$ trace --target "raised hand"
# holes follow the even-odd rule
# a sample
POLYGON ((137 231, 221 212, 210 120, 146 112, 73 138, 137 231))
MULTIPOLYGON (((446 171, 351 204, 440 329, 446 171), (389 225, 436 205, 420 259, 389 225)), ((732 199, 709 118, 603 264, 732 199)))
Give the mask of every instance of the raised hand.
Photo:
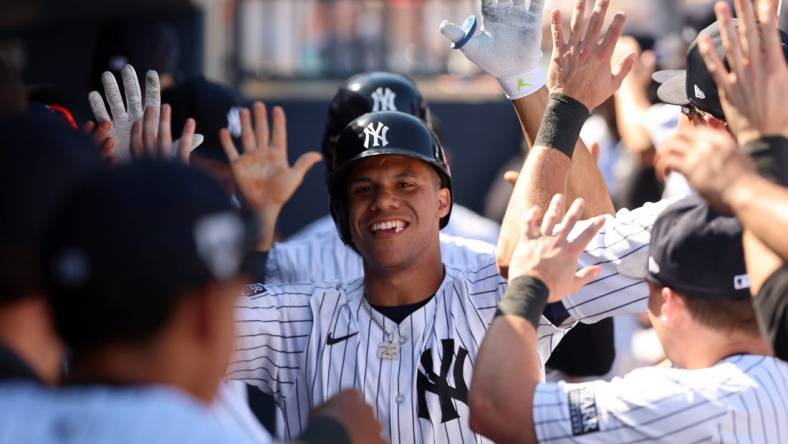
MULTIPOLYGON (((132 143, 135 133, 141 138, 143 129, 148 127, 147 136, 154 136, 146 142, 157 141, 161 108, 159 77, 156 71, 150 70, 146 73, 146 80, 144 104, 140 87, 136 72, 131 65, 125 65, 121 72, 126 100, 125 106, 115 77, 108 70, 102 74, 102 82, 111 114, 108 113, 101 95, 98 91, 91 91, 88 97, 91 109, 100 127, 106 128, 106 122, 111 125, 110 137, 113 141, 111 151, 105 158, 112 158, 111 162, 128 160, 132 157, 139 157, 145 155, 152 155, 155 151, 162 155, 166 151, 180 151, 180 142, 176 141, 165 149, 143 144, 140 138, 132 147, 132 143), (139 122, 139 128, 135 129, 135 122, 139 122)), ((202 142, 203 136, 190 131, 193 136, 187 145, 189 153, 202 142)), ((167 122, 167 130, 169 130, 169 122, 167 122)))
POLYGON ((251 122, 249 110, 245 108, 240 111, 242 153, 238 152, 227 129, 220 130, 220 139, 230 163, 234 180, 247 205, 259 210, 272 206, 281 208, 292 196, 302 182, 307 171, 320 161, 321 155, 317 152, 308 152, 299 157, 291 168, 287 154, 286 115, 281 107, 274 107, 272 112, 273 118, 273 127, 269 134, 269 129, 266 106, 258 101, 253 104, 254 128, 251 122))
POLYGON ((152 107, 146 107, 142 122, 136 120, 132 127, 131 152, 135 158, 149 157, 170 158, 177 158, 185 163, 189 163, 189 157, 192 150, 202 142, 202 136, 195 133, 196 124, 194 119, 190 118, 185 121, 180 140, 173 142, 171 134, 171 107, 165 103, 158 111, 152 107))
POLYGON ((543 219, 539 207, 534 207, 529 210, 523 222, 523 231, 509 266, 509 281, 521 275, 535 277, 543 281, 550 291, 548 302, 556 302, 577 291, 593 279, 600 270, 598 266, 588 266, 576 272, 577 262, 585 247, 604 224, 604 217, 591 218, 586 226, 571 242, 568 238, 582 214, 584 203, 582 199, 575 200, 564 216, 564 197, 558 193, 553 197, 543 219))
MULTIPOLYGON (((111 115, 107 111, 101 94, 97 91, 91 91, 88 97, 92 111, 98 123, 111 122, 112 128, 111 134, 115 142, 113 156, 120 161, 128 159, 131 155, 130 147, 131 143, 131 130, 134 122, 143 118, 143 108, 141 91, 136 72, 131 65, 126 65, 121 72, 128 109, 124 103, 116 80, 110 71, 105 71, 101 78, 111 115)), ((156 83, 149 85, 150 71, 146 76, 146 100, 145 107, 152 106, 158 110, 160 99, 156 102, 151 99, 161 97, 158 88, 158 78, 156 74, 156 83)))
POLYGON ((728 70, 714 49, 713 44, 708 36, 699 36, 699 48, 708 69, 715 80, 728 127, 735 135, 740 145, 761 137, 777 135, 788 136, 788 115, 785 111, 785 105, 788 101, 788 70, 783 52, 778 28, 777 0, 760 0, 757 18, 750 0, 735 0, 738 22, 738 35, 732 23, 730 9, 726 2, 718 2, 715 6, 715 12, 720 25, 721 37, 727 54, 728 70))
POLYGON ((738 148, 736 143, 726 131, 704 127, 691 127, 682 129, 664 143, 660 150, 659 163, 661 167, 677 171, 683 174, 691 185, 715 208, 724 212, 729 212, 726 195, 736 187, 740 180, 755 175, 755 167, 750 159, 738 148))
POLYGON ((321 158, 320 153, 313 151, 301 155, 292 166, 289 165, 287 151, 286 117, 282 107, 273 107, 273 127, 270 133, 266 108, 262 102, 257 101, 253 104, 254 128, 252 124, 249 110, 245 108, 240 111, 242 153, 239 153, 227 129, 221 129, 219 137, 230 163, 233 179, 246 205, 258 213, 262 227, 262 233, 258 250, 267 251, 273 243, 274 227, 280 211, 285 203, 290 199, 302 182, 305 175, 321 158))
POLYGON ((554 47, 548 72, 548 87, 551 93, 559 93, 572 97, 582 103, 590 111, 597 107, 615 92, 632 68, 637 53, 631 52, 622 58, 615 69, 611 70, 611 61, 616 44, 621 34, 625 20, 624 14, 620 12, 616 14, 604 37, 600 37, 609 0, 599 0, 589 18, 585 18, 586 0, 577 0, 572 16, 570 33, 566 40, 560 12, 557 8, 551 15, 551 24, 554 47))
POLYGON ((476 18, 472 15, 468 17, 462 27, 445 20, 441 23, 440 32, 452 41, 452 47, 461 50, 467 58, 488 73, 498 78, 508 98, 512 100, 523 97, 541 88, 544 84, 544 75, 539 64, 542 58, 541 45, 541 23, 544 0, 530 0, 526 8, 524 0, 482 0, 482 29, 476 34, 476 18))

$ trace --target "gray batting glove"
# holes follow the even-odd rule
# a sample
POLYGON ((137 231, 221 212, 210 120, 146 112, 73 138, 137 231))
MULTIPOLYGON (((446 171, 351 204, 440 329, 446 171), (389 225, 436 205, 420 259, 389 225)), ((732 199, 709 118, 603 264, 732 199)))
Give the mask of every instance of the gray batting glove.
POLYGON ((461 50, 467 58, 483 70, 497 78, 509 99, 513 100, 524 97, 540 89, 545 83, 545 75, 540 66, 542 57, 541 46, 542 29, 541 24, 544 0, 530 0, 527 8, 524 0, 482 0, 482 29, 477 34, 476 17, 471 14, 461 27, 444 19, 440 26, 440 32, 453 42, 452 48, 461 50))
MULTIPOLYGON (((143 107, 141 90, 136 72, 131 65, 125 65, 121 72, 127 107, 124 103, 116 80, 111 72, 105 71, 102 75, 102 83, 111 114, 111 118, 104 104, 104 100, 98 91, 91 91, 88 97, 92 112, 98 122, 110 121, 112 125, 111 135, 116 141, 112 154, 120 161, 127 161, 131 156, 131 141, 132 127, 135 121, 142 121, 144 109, 151 107, 155 116, 155 120, 158 124, 161 106, 159 77, 156 71, 150 70, 146 73, 145 100, 143 107)), ((194 134, 191 150, 195 149, 204 139, 202 135, 194 134)), ((172 151, 177 152, 179 140, 174 142, 175 149, 172 151)))

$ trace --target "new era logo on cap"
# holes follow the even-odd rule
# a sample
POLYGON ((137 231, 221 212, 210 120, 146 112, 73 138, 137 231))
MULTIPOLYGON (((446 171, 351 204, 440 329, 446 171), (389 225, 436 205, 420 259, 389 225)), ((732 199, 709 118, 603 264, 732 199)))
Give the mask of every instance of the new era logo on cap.
POLYGON ((741 290, 750 288, 750 282, 748 274, 741 274, 743 275, 738 275, 734 277, 734 288, 737 290, 741 290))
POLYGON ((707 99, 705 94, 700 88, 697 84, 695 85, 694 86, 694 91, 695 97, 701 100, 707 99))

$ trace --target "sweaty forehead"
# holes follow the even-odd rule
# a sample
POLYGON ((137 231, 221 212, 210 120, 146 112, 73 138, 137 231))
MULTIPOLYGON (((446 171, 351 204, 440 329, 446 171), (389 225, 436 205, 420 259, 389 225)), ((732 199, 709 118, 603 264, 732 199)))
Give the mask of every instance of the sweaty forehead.
POLYGON ((438 174, 426 163, 420 160, 406 156, 386 155, 381 156, 376 156, 360 160, 353 167, 348 176, 348 182, 351 182, 366 179, 371 180, 394 177, 403 175, 428 180, 432 178, 440 182, 438 174))

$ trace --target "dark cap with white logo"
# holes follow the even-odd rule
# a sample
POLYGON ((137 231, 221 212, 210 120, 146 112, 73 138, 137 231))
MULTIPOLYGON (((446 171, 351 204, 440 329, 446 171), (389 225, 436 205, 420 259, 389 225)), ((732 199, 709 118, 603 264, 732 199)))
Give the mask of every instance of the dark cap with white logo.
MULTIPOLYGON (((660 100, 666 103, 684 106, 691 105, 720 119, 725 120, 716 85, 713 77, 706 67, 698 45, 698 38, 696 38, 689 47, 686 58, 687 70, 665 70, 654 73, 653 78, 656 82, 661 83, 657 93, 660 100)), ((727 67, 726 51, 722 41, 719 22, 715 22, 702 30, 698 35, 708 35, 713 43, 714 50, 727 67)), ((788 60, 788 35, 780 30, 781 43, 784 55, 788 60)), ((732 19, 734 29, 738 30, 738 20, 732 19)))
POLYGON ((643 277, 653 282, 664 285, 684 295, 719 299, 738 299, 749 298, 749 280, 745 266, 742 242, 742 227, 736 218, 719 215, 699 197, 693 196, 677 202, 665 209, 656 220, 652 230, 647 263, 643 268, 643 277))
POLYGON ((42 264, 58 330, 71 346, 84 347, 105 341, 138 339, 161 327, 169 317, 180 298, 207 283, 225 281, 240 277, 242 262, 253 241, 253 234, 220 185, 206 173, 175 162, 144 160, 92 175, 75 188, 65 200, 65 205, 57 214, 46 238, 42 264))

